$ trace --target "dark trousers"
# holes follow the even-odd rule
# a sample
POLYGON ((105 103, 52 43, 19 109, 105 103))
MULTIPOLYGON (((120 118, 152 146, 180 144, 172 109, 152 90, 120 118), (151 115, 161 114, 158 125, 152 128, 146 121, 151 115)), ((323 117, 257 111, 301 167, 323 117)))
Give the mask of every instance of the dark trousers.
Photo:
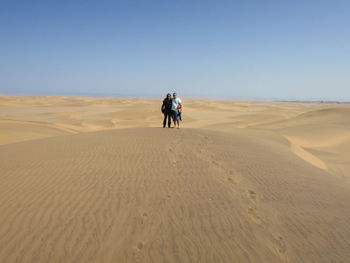
POLYGON ((171 125, 171 112, 164 112, 164 114, 163 127, 167 126, 166 125, 167 119, 168 117, 168 126, 170 129, 171 125))

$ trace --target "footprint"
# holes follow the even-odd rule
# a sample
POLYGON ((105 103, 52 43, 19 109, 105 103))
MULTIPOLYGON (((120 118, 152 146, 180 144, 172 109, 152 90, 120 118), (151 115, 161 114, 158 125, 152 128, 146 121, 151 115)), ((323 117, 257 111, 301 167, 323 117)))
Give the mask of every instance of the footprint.
POLYGON ((217 161, 213 160, 212 163, 215 165, 219 166, 219 163, 217 161))
POLYGON ((248 197, 253 200, 257 199, 256 198, 256 194, 255 191, 251 190, 248 190, 248 197))
POLYGON ((236 185, 237 183, 235 180, 230 177, 228 177, 227 180, 232 184, 236 185))
POLYGON ((255 208, 251 207, 248 207, 248 212, 250 215, 252 219, 255 223, 260 224, 261 222, 260 216, 257 214, 255 208))
POLYGON ((276 248, 278 252, 282 254, 286 252, 287 248, 286 250, 286 246, 285 243, 282 237, 280 235, 279 237, 274 239, 274 243, 276 248))
POLYGON ((138 242, 137 247, 139 250, 142 250, 144 245, 143 244, 142 242, 138 242))
POLYGON ((147 217, 149 215, 147 213, 143 213, 142 215, 143 217, 147 217))

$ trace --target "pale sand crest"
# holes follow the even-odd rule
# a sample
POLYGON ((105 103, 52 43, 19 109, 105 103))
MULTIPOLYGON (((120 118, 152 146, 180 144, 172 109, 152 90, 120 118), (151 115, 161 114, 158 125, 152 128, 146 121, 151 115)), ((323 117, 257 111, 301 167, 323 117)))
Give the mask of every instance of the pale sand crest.
POLYGON ((161 129, 160 100, 57 97, 22 97, 0 96, 0 201, 0 262, 350 262, 350 214, 349 155, 350 151, 349 120, 349 105, 322 104, 185 100, 183 129, 161 129))

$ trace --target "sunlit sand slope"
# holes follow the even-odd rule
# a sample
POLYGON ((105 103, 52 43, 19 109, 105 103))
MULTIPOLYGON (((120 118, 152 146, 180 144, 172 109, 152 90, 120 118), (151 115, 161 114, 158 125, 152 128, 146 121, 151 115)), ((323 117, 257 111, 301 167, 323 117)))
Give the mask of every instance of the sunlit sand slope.
POLYGON ((0 262, 266 262, 350 262, 350 191, 343 181, 304 161, 279 144, 270 144, 257 138, 196 129, 133 128, 129 129, 102 131, 59 136, 0 146, 0 262))

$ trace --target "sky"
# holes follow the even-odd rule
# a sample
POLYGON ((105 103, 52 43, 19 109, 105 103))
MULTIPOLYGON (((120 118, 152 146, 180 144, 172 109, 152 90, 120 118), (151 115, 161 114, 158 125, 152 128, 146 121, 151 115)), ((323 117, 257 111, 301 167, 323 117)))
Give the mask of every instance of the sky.
POLYGON ((350 100, 350 0, 246 0, 238 1, 210 0, 180 0, 88 1, 34 1, 0 0, 0 93, 20 95, 77 95, 100 96, 164 97, 167 92, 177 92, 180 97, 203 97, 237 99, 325 100, 350 100))

